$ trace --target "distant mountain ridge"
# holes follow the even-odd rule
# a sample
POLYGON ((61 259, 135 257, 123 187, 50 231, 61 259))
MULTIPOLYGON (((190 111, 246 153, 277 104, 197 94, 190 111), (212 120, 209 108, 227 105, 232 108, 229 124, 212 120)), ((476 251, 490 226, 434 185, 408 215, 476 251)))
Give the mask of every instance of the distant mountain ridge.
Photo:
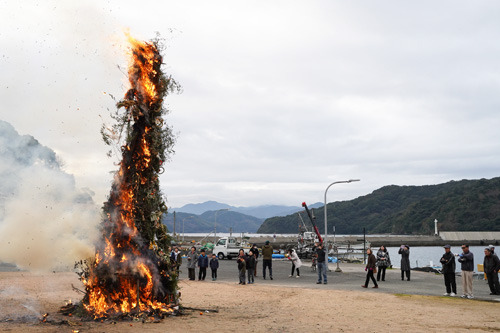
MULTIPOLYGON (((451 181, 443 184, 419 186, 385 186, 367 195, 349 201, 335 202, 327 204, 328 224, 328 230, 332 230, 335 225, 337 234, 358 234, 363 232, 363 228, 369 233, 420 234, 434 234, 434 219, 439 220, 439 231, 500 231, 500 177, 490 179, 451 181)), ((274 217, 266 219, 257 232, 262 233, 295 233, 300 222, 297 213, 282 217, 274 217)), ((316 223, 321 233, 324 233, 324 207, 315 209, 316 223)), ((304 217, 306 224, 311 223, 304 217)))
MULTIPOLYGON (((218 233, 226 233, 230 232, 239 233, 255 233, 262 223, 264 219, 262 219, 229 210, 227 211, 219 211, 215 217, 217 210, 212 211, 206 211, 199 215, 192 213, 175 211, 175 231, 177 234, 188 233, 209 233, 214 231, 215 227, 218 233)), ((174 210, 169 210, 168 214, 164 214, 162 221, 167 227, 169 231, 173 233, 174 229, 174 210)))
POLYGON ((195 214, 200 215, 208 211, 215 211, 221 209, 228 209, 232 206, 214 201, 205 201, 207 202, 192 204, 187 204, 179 208, 170 208, 168 212, 173 212, 173 211, 181 213, 195 214))
MULTIPOLYGON (((194 204, 187 204, 179 208, 173 208, 169 209, 170 212, 177 211, 175 212, 194 214, 200 215, 209 211, 216 211, 222 209, 228 209, 233 212, 236 212, 262 219, 278 216, 284 216, 298 212, 304 209, 300 206, 270 205, 266 205, 246 207, 238 207, 214 201, 206 201, 206 202, 194 204)), ((308 206, 312 208, 316 208, 324 205, 319 202, 308 206)))

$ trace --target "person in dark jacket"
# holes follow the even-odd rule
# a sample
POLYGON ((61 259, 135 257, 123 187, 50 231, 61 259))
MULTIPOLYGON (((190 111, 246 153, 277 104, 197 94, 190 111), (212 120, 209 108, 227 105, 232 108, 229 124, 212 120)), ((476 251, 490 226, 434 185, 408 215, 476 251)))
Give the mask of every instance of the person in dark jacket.
POLYGON ((205 280, 206 274, 206 270, 209 264, 208 257, 205 253, 205 249, 202 249, 201 252, 200 256, 198 258, 198 263, 199 271, 198 280, 205 280))
POLYGON ((365 268, 365 271, 367 271, 366 279, 364 285, 360 285, 364 288, 367 288, 369 283, 369 279, 373 280, 374 286, 371 288, 378 288, 378 286, 377 282, 374 277, 374 272, 376 265, 377 260, 375 256, 374 256, 371 248, 368 248, 366 252, 367 252, 368 257, 367 264, 365 268))
POLYGON ((246 263, 246 267, 248 279, 248 284, 253 284, 254 282, 255 259, 255 258, 254 254, 252 250, 251 249, 245 259, 246 263))
POLYGON ((219 267, 219 263, 216 255, 214 254, 212 254, 212 258, 209 263, 209 265, 211 269, 212 277, 212 281, 216 281, 217 279, 217 271, 219 267))
POLYGON ((320 243, 317 247, 316 250, 317 259, 317 263, 318 279, 317 284, 321 284, 321 282, 323 276, 323 284, 327 284, 327 270, 326 253, 324 249, 323 248, 323 244, 320 243))
POLYGON ((406 272, 407 281, 410 281, 410 270, 411 270, 409 258, 410 253, 408 245, 401 245, 401 246, 398 252, 401 256, 401 280, 404 280, 404 276, 406 272))
POLYGON ((461 247, 463 251, 459 256, 458 260, 461 264, 462 282, 463 290, 464 294, 461 296, 462 298, 473 299, 474 297, 472 292, 473 284, 472 282, 474 266, 474 257, 473 253, 469 251, 469 245, 466 244, 461 247))
POLYGON ((377 252, 377 260, 376 264, 378 268, 377 277, 377 281, 380 281, 381 276, 382 277, 382 281, 385 281, 385 277, 387 266, 388 268, 391 264, 389 253, 384 245, 382 245, 377 252))
POLYGON ((456 268, 455 259, 455 255, 451 251, 451 245, 444 245, 445 252, 441 258, 440 261, 442 265, 442 273, 443 273, 446 290, 445 296, 452 296, 452 297, 456 296, 457 291, 456 288, 455 270, 456 268))
POLYGON ((237 261, 239 276, 239 284, 243 285, 247 284, 245 282, 246 266, 244 250, 240 248, 239 253, 238 259, 237 261))
POLYGON ((259 255, 259 250, 257 246, 257 244, 253 244, 252 249, 251 249, 255 257, 255 263, 254 276, 257 277, 257 267, 259 255))
POLYGON ((484 273, 486 274, 489 287, 491 292, 490 295, 500 295, 500 287, 499 282, 498 273, 500 269, 500 259, 496 255, 492 253, 491 248, 485 248, 484 252, 485 256, 483 261, 484 273))
POLYGON ((263 278, 265 281, 266 277, 266 266, 269 270, 269 275, 271 280, 273 280, 272 271, 272 260, 273 248, 269 243, 269 241, 266 241, 264 246, 262 248, 263 268, 263 278))

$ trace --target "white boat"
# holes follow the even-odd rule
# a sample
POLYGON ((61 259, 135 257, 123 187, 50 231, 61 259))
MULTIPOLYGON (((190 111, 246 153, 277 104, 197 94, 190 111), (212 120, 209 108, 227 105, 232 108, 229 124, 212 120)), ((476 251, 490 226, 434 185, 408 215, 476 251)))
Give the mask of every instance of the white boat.
POLYGON ((363 243, 352 244, 348 241, 344 243, 337 243, 333 246, 329 248, 328 255, 337 257, 341 262, 363 262, 366 255, 366 249, 370 247, 371 243, 367 240, 364 245, 363 243))

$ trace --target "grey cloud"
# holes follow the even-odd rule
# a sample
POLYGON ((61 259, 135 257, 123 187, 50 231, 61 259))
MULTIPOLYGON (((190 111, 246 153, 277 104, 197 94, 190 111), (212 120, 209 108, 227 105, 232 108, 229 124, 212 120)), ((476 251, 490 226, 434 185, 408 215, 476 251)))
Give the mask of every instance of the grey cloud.
POLYGON ((164 2, 153 12, 130 1, 91 2, 60 5, 56 10, 42 4, 44 20, 37 20, 30 10, 22 22, 32 21, 27 29, 1 29, 19 37, 1 43, 7 59, 0 58, 0 65, 9 87, 0 89, 0 96, 8 109, 17 111, 5 117, 23 133, 32 134, 63 157, 79 185, 92 188, 100 200, 107 194, 110 180, 109 171, 115 168, 104 156, 106 150, 99 137, 100 115, 105 117, 114 104, 102 91, 110 92, 119 98, 125 89, 122 70, 117 70, 124 62, 118 42, 108 36, 120 35, 121 26, 129 26, 131 34, 150 39, 157 30, 170 40, 165 55, 166 69, 185 87, 182 95, 168 97, 166 101, 173 113, 166 118, 180 134, 173 158, 162 177, 162 186, 172 206, 181 206, 199 197, 199 202, 211 199, 237 205, 272 203, 295 204, 303 196, 321 196, 324 187, 331 181, 348 178, 361 178, 362 182, 338 188, 339 198, 365 194, 386 184, 416 185, 449 181, 453 179, 495 177, 499 166, 497 131, 499 124, 499 47, 496 41, 500 28, 496 13, 500 8, 496 2, 436 1, 403 2, 399 1, 323 2, 314 3, 295 1, 259 2, 250 4, 225 1, 188 3, 164 2), (37 127, 25 121, 26 117, 36 119, 37 127), (171 27, 175 29, 173 38, 167 33, 171 27))

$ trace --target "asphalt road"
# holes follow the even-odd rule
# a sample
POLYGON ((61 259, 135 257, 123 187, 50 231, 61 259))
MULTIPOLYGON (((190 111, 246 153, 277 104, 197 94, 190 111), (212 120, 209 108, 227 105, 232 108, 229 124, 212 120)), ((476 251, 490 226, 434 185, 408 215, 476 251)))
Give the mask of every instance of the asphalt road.
MULTIPOLYGON (((262 261, 259 259, 257 276, 255 284, 284 286, 302 288, 300 287, 340 290, 352 290, 377 293, 406 294, 441 296, 446 292, 442 275, 424 272, 411 271, 411 281, 401 280, 401 271, 397 269, 387 269, 386 274, 386 282, 380 281, 378 289, 373 289, 371 280, 367 289, 360 287, 365 282, 366 274, 363 264, 339 264, 341 272, 334 272, 338 264, 329 263, 330 272, 327 273, 328 285, 316 284, 318 277, 317 272, 311 271, 311 260, 302 260, 303 265, 300 269, 301 278, 290 278, 291 268, 291 261, 274 259, 273 264, 273 280, 269 279, 268 272, 266 281, 262 277, 262 261)), ((218 278, 216 282, 211 281, 211 269, 207 268, 207 276, 205 281, 195 281, 191 283, 216 283, 221 281, 238 283, 238 272, 236 260, 219 260, 218 278)), ((473 280, 473 294, 477 300, 500 301, 500 296, 489 296, 490 290, 485 280, 473 280)), ((457 296, 462 295, 461 277, 457 275, 457 296)), ((187 281, 187 269, 183 264, 181 278, 187 281)), ((198 278, 198 270, 196 270, 196 278, 198 278)), ((244 287, 253 287, 248 285, 244 287)))
MULTIPOLYGON (((424 272, 411 271, 411 281, 401 281, 401 271, 397 269, 387 269, 385 282, 379 281, 379 289, 373 289, 371 280, 367 289, 361 288, 366 278, 366 273, 362 264, 351 264, 343 263, 339 265, 342 272, 335 272, 337 265, 330 263, 329 267, 331 271, 327 273, 328 285, 316 284, 318 277, 317 272, 312 272, 310 260, 302 260, 303 265, 300 269, 301 278, 289 278, 292 263, 287 260, 274 260, 273 262, 273 280, 262 278, 262 260, 259 260, 257 276, 255 280, 255 284, 271 285, 300 288, 311 288, 341 290, 352 290, 376 293, 426 295, 441 296, 445 292, 444 279, 442 275, 424 272)), ((238 272, 236 260, 219 260, 218 281, 212 282, 210 268, 207 269, 207 276, 205 281, 194 281, 190 283, 205 283, 232 282, 238 285, 238 272)), ((486 280, 473 280, 473 293, 476 300, 483 300, 500 302, 500 297, 489 295, 490 291, 486 280)), ((2 263, 0 267, 0 272, 19 271, 14 265, 2 263)), ((181 267, 181 279, 187 281, 187 269, 184 263, 181 267)), ((462 295, 461 277, 457 276, 457 294, 462 295)), ((198 277, 198 269, 195 276, 198 277)), ((244 287, 253 287, 248 285, 244 287)))

